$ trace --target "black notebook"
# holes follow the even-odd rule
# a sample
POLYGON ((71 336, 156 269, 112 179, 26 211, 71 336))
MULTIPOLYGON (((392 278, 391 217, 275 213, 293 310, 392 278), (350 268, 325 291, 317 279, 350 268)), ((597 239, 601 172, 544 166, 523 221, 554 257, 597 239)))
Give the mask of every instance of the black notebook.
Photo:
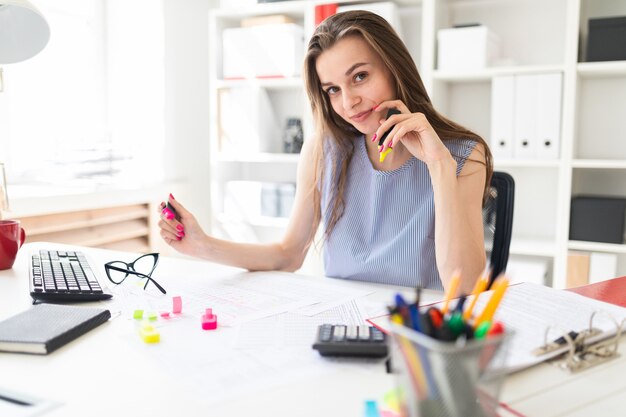
POLYGON ((108 320, 111 316, 110 311, 105 309, 49 304, 39 304, 28 310, 0 322, 0 351, 40 354, 46 354, 55 350, 108 320))

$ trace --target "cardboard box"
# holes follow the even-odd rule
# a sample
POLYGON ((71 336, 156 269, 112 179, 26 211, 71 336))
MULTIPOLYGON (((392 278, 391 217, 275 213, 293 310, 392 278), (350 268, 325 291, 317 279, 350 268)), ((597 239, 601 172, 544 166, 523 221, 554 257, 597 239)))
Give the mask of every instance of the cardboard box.
POLYGON ((240 28, 228 28, 223 31, 223 79, 260 78, 274 78, 300 76, 304 55, 304 32, 302 27, 296 24, 275 24, 240 28))
POLYGON ((441 29, 438 32, 438 62, 437 69, 447 71, 463 71, 481 69, 489 66, 493 64, 495 60, 499 58, 500 44, 499 38, 484 25, 469 26, 441 29))
POLYGON ((568 254, 566 283, 566 288, 573 288, 589 284, 590 256, 590 254, 586 252, 580 252, 570 251, 568 254))

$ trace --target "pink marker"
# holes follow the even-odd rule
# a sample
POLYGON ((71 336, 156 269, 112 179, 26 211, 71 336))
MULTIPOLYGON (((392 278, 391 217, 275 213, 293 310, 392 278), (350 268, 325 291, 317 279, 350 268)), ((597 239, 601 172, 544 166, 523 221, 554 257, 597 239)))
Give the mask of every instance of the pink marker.
POLYGON ((202 328, 202 329, 207 330, 212 330, 217 328, 217 316, 212 313, 212 309, 211 308, 207 308, 205 314, 201 316, 202 328))
POLYGON ((172 300, 173 300, 173 313, 176 314, 180 314, 182 311, 182 300, 181 296, 174 296, 172 300))

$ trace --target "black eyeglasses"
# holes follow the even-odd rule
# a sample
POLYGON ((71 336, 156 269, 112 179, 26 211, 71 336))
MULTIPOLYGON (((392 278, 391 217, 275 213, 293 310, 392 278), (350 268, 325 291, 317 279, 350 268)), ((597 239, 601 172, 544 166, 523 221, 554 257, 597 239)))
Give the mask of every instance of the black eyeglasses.
POLYGON ((120 284, 130 275, 134 275, 146 280, 144 287, 144 291, 150 281, 164 294, 166 294, 166 290, 157 282, 151 276, 157 265, 159 257, 159 253, 149 253, 139 257, 132 262, 128 263, 121 261, 112 261, 105 264, 105 269, 108 279, 115 284, 120 284))

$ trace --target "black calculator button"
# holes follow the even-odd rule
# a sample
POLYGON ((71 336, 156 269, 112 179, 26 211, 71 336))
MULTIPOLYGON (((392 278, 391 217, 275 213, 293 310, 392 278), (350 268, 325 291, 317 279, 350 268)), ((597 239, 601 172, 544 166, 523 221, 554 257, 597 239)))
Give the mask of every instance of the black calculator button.
POLYGON ((319 337, 322 342, 328 342, 331 340, 332 332, 332 325, 328 324, 323 324, 325 325, 320 326, 319 337))
POLYGON ((351 325, 347 327, 346 334, 346 340, 351 341, 356 341, 358 338, 358 327, 354 325, 351 325))
POLYGON ((345 340, 346 332, 346 326, 338 325, 334 326, 333 337, 333 341, 341 341, 345 340))
POLYGON ((376 342, 384 342, 384 335, 380 330, 376 328, 372 328, 371 332, 372 334, 372 340, 376 342))
POLYGON ((362 341, 368 341, 370 338, 370 327, 366 325, 363 325, 359 326, 359 340, 362 341))

